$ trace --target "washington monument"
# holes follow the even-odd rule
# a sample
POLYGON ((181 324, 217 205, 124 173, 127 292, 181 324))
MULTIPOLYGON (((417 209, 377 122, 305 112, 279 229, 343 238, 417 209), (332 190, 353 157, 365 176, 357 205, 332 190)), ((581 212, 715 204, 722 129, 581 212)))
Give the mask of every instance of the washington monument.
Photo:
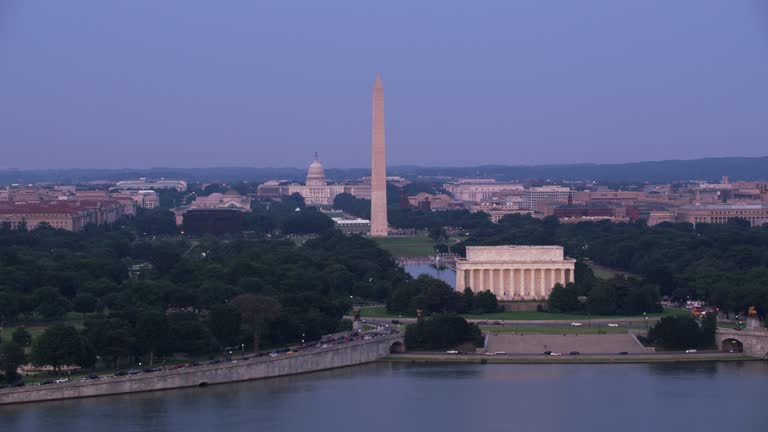
POLYGON ((373 89, 372 134, 372 161, 371 184, 371 236, 378 237, 386 237, 388 234, 386 180, 386 159, 384 113, 384 100, 383 87, 380 75, 377 74, 373 89))

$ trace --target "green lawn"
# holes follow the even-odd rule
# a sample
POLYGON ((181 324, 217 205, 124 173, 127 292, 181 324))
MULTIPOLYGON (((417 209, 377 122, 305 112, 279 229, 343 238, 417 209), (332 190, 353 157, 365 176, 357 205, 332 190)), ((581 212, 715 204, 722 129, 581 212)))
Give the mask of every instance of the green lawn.
MULTIPOLYGON (((466 319, 483 320, 565 320, 572 321, 592 319, 625 318, 637 318, 643 316, 589 316, 582 314, 561 314, 531 311, 532 312, 503 312, 477 315, 467 314, 463 315, 466 319)), ((398 315, 387 314, 385 306, 361 307, 361 314, 362 318, 398 318, 398 315)), ((691 312, 683 309, 675 309, 667 308, 661 313, 648 314, 649 317, 665 316, 670 315, 686 315, 691 312)))
POLYGON ((434 255, 434 248, 435 242, 426 236, 415 236, 411 237, 394 237, 374 238, 380 247, 390 252, 395 257, 405 257, 428 256, 434 255))
POLYGON ((610 279, 617 275, 623 275, 629 277, 636 276, 629 273, 624 272, 595 264, 589 264, 596 278, 606 280, 610 279))

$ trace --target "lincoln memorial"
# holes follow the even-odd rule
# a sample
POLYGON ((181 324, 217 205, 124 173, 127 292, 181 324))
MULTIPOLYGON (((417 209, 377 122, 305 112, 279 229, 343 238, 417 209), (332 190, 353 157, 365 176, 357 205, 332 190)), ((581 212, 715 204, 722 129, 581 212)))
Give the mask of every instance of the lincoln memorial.
POLYGON ((574 280, 575 259, 565 258, 563 248, 559 246, 518 246, 506 245, 504 246, 466 246, 466 258, 456 260, 456 289, 462 291, 468 287, 474 292, 491 291, 501 300, 546 300, 556 283, 566 284, 574 280))

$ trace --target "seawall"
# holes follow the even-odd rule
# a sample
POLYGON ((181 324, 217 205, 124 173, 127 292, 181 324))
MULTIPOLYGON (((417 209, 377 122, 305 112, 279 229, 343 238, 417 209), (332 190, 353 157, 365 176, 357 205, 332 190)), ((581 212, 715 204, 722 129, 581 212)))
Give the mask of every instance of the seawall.
POLYGON ((304 373, 369 363, 388 356, 394 344, 394 352, 403 348, 403 335, 396 334, 321 348, 275 357, 260 357, 248 360, 212 365, 207 365, 120 377, 107 377, 86 381, 77 381, 60 384, 40 385, 0 390, 0 405, 74 398, 80 398, 140 392, 167 390, 179 388, 202 386, 304 373))

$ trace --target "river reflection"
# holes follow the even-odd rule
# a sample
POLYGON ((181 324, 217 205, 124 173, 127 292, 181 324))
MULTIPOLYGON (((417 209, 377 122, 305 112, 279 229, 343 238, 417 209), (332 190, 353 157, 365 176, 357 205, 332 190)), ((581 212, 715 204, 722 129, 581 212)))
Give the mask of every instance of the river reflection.
POLYGON ((409 274, 415 278, 422 274, 426 274, 441 280, 447 283, 451 286, 455 288, 455 270, 448 268, 437 268, 433 265, 425 264, 405 264, 403 267, 409 274))
POLYGON ((690 429, 705 430, 761 429, 768 416, 763 408, 768 384, 768 364, 764 362, 725 363, 702 363, 677 364, 601 365, 422 365, 379 363, 318 373, 204 388, 0 407, 0 428, 3 432, 30 431, 206 431, 225 430, 302 431, 306 430, 331 431, 359 430, 370 431, 416 430, 471 431, 607 431, 612 430, 633 431, 690 429))

